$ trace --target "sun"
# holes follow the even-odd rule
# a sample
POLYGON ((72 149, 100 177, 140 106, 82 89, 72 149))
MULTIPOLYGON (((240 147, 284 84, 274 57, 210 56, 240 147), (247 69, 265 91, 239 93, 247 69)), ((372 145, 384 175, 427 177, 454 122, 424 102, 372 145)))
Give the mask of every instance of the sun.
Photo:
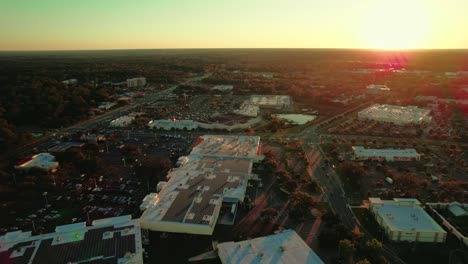
POLYGON ((430 27, 427 10, 425 10, 424 2, 414 1, 377 1, 371 1, 367 14, 363 17, 361 25, 362 35, 362 46, 373 49, 416 49, 425 47, 430 27))

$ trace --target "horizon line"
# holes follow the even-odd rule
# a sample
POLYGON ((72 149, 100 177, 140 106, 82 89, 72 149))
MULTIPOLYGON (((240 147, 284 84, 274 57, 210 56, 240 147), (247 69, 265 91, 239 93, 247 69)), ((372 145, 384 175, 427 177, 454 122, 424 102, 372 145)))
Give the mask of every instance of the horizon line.
POLYGON ((271 47, 253 47, 249 48, 245 47, 241 47, 237 48, 233 47, 227 48, 192 48, 188 47, 186 48, 127 48, 93 49, 48 49, 26 50, 0 50, 0 52, 66 52, 89 51, 125 51, 148 50, 234 50, 238 49, 249 50, 352 50, 375 51, 398 51, 402 52, 411 51, 439 51, 448 50, 446 51, 455 50, 468 50, 468 47, 464 48, 419 48, 397 49, 366 48, 309 48, 301 47, 303 48, 271 47))

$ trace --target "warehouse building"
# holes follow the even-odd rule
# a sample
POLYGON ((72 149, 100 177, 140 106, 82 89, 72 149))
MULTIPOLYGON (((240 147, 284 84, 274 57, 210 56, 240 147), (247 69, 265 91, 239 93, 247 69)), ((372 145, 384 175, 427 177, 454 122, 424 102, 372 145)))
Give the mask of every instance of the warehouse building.
POLYGON ((148 123, 149 128, 156 129, 160 129, 169 130, 173 129, 180 130, 194 130, 198 128, 198 124, 195 122, 191 120, 153 120, 148 123))
POLYGON ((167 175, 168 181, 158 194, 150 194, 144 199, 140 208, 145 211, 140 219, 142 228, 154 231, 208 235, 212 235, 222 208, 227 212, 233 224, 238 204, 244 201, 247 185, 252 175, 252 167, 254 162, 262 160, 259 155, 260 141, 259 137, 239 136, 203 136, 198 139, 190 155, 179 158, 179 167, 172 170, 167 175))
POLYGON ((400 125, 403 124, 419 124, 425 122, 429 122, 433 119, 430 115, 430 110, 426 109, 419 108, 416 106, 406 106, 408 107, 382 104, 384 105, 376 104, 359 112, 358 113, 358 118, 369 119, 381 122, 388 122, 400 125))
POLYGON ((50 171, 54 170, 58 168, 59 164, 56 160, 55 162, 55 156, 52 155, 48 153, 41 153, 25 159, 17 163, 17 164, 14 169, 25 171, 27 171, 32 168, 37 168, 46 171, 50 171))
POLYGON ((369 207, 376 220, 384 230, 389 239, 396 241, 406 241, 429 242, 441 243, 445 242, 447 234, 423 209, 420 202, 416 199, 410 199, 396 198, 392 200, 382 200, 379 198, 369 198, 369 207))
POLYGON ((372 159, 370 160, 391 161, 420 161, 420 154, 414 149, 367 149, 361 146, 353 146, 352 148, 353 152, 353 156, 355 160, 365 160, 372 159))

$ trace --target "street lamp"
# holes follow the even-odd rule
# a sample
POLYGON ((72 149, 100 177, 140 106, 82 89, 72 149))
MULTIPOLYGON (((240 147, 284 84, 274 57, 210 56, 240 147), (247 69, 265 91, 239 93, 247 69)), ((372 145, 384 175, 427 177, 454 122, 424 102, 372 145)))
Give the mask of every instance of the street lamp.
POLYGON ((125 158, 122 158, 123 164, 125 168, 126 166, 126 162, 125 158))

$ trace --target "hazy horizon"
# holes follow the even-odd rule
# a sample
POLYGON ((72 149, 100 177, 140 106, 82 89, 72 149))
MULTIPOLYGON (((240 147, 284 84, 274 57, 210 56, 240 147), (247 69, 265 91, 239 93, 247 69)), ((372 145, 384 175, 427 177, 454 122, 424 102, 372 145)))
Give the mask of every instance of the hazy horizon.
POLYGON ((464 10, 468 10, 468 2, 455 0, 371 1, 359 0, 351 2, 340 0, 321 1, 245 0, 230 2, 207 0, 196 1, 180 0, 168 1, 164 0, 158 1, 142 0, 137 2, 128 0, 75 1, 39 0, 22 1, 4 0, 0 5, 0 51, 116 50, 153 49, 293 48, 370 49, 396 50, 435 49, 468 49, 468 38, 459 29, 468 28, 468 22, 464 10))

